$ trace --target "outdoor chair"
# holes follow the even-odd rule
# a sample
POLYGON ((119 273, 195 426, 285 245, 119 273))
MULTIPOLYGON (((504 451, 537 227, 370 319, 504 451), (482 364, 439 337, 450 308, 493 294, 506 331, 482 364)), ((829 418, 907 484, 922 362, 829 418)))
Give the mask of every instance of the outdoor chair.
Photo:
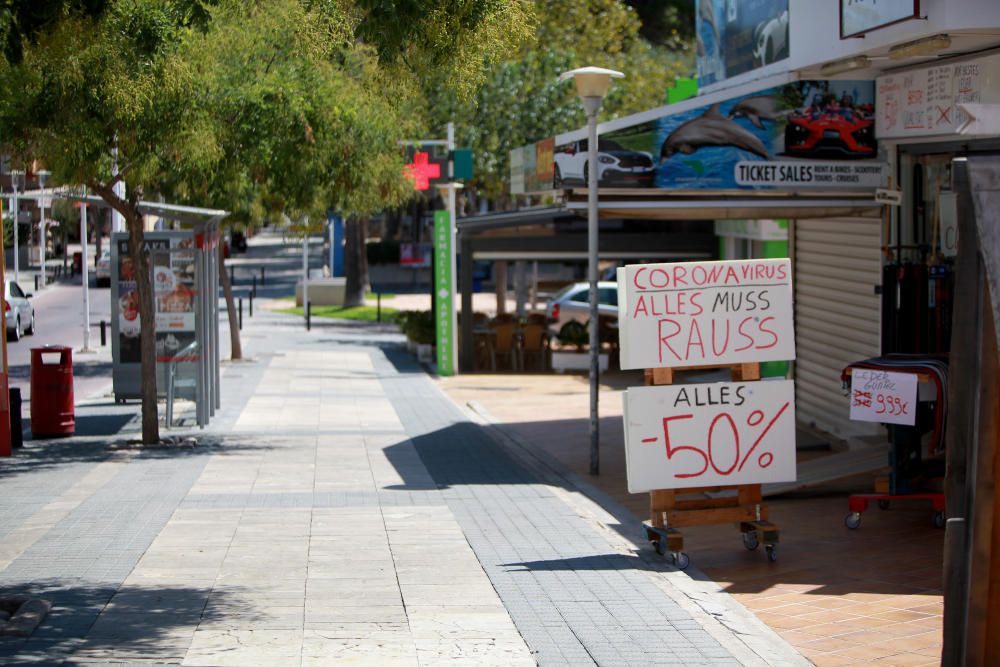
POLYGON ((491 370, 497 370, 502 364, 511 370, 517 370, 519 366, 519 351, 517 343, 518 328, 516 320, 509 316, 501 316, 491 321, 489 327, 493 334, 492 339, 491 370))
POLYGON ((549 339, 547 327, 543 324, 529 322, 522 330, 520 354, 521 352, 522 368, 532 368, 533 370, 544 371, 549 369, 549 339))

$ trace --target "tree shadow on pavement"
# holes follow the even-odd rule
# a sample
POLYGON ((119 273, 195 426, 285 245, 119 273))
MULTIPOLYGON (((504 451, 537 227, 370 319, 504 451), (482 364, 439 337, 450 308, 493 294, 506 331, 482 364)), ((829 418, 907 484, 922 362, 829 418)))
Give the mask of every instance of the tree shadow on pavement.
POLYGON ((150 585, 146 586, 96 583, 89 585, 47 579, 17 587, 6 584, 0 588, 0 596, 15 595, 46 599, 53 603, 50 613, 30 638, 0 638, 0 663, 8 664, 40 661, 46 664, 74 663, 77 659, 89 662, 155 661, 180 663, 189 647, 195 630, 202 623, 218 623, 233 615, 240 615, 242 620, 252 622, 238 589, 214 590, 209 586, 150 585))

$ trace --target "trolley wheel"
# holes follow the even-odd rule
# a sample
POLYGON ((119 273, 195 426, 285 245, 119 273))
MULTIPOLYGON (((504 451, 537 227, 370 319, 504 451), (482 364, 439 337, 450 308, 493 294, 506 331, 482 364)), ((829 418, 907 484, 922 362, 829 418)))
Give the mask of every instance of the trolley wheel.
POLYGON ((853 530, 858 528, 861 523, 861 513, 857 512, 851 512, 846 515, 844 521, 846 527, 853 530))
POLYGON ((770 544, 765 546, 766 550, 767 558, 770 562, 776 562, 778 557, 776 545, 770 544))
POLYGON ((888 510, 890 507, 890 501, 888 500, 879 500, 878 503, 878 507, 882 510, 888 510))
POLYGON ((672 554, 674 566, 680 570, 685 570, 689 566, 690 562, 689 556, 684 552, 676 552, 672 554))
POLYGON ((933 523, 936 528, 944 528, 945 524, 945 514, 942 510, 934 513, 933 518, 933 523))
POLYGON ((665 536, 661 536, 652 543, 657 554, 662 555, 667 554, 667 540, 665 536))
POLYGON ((759 544, 759 538, 756 531, 750 531, 742 534, 742 540, 746 549, 752 551, 758 548, 759 544))

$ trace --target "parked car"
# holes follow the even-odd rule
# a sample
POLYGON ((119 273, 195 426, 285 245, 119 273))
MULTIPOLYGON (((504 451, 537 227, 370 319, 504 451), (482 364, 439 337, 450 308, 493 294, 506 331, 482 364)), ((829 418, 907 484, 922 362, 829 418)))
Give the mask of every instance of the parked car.
MULTIPOLYGON (((603 186, 615 186, 649 187, 653 185, 654 172, 654 161, 650 153, 627 149, 616 142, 608 139, 598 139, 598 182, 603 186)), ((584 139, 557 148, 554 155, 553 185, 558 189, 568 185, 582 185, 588 183, 588 141, 584 139)))
POLYGON ((29 301, 31 294, 26 294, 15 281, 5 281, 5 319, 9 340, 17 341, 25 334, 35 334, 35 317, 33 305, 29 301))
MULTIPOLYGON (((585 325, 589 319, 589 282, 579 282, 567 286, 554 295, 548 302, 546 310, 550 333, 556 337, 566 322, 575 321, 585 325)), ((609 317, 617 319, 618 313, 618 290, 616 282, 608 281, 600 281, 598 285, 598 311, 600 317, 609 317)))
POLYGON ((106 249, 102 252, 96 264, 95 273, 95 285, 98 287, 109 287, 111 280, 111 265, 110 250, 106 249))
POLYGON ((787 11, 783 11, 781 14, 757 25, 754 31, 754 49, 753 54, 755 59, 761 66, 770 64, 787 57, 788 53, 788 36, 789 28, 787 11))

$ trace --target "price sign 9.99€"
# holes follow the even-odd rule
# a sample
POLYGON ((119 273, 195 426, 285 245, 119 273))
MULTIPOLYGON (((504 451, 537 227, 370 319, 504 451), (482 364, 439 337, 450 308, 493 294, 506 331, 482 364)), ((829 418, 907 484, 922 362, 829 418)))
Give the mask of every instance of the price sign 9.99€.
POLYGON ((630 494, 658 489, 793 481, 796 477, 794 393, 793 381, 776 381, 713 383, 635 387, 624 392, 624 415, 628 487, 630 494))

